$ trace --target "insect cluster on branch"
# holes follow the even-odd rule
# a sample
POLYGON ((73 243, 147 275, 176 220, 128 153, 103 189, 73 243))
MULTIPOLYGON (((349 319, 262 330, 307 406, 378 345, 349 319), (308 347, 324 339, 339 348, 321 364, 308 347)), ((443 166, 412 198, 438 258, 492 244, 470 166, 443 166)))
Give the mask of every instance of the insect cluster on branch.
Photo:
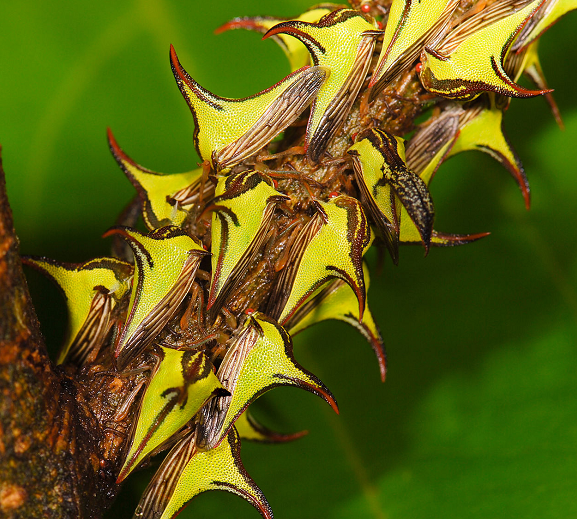
MULTIPOLYGON (((181 174, 163 174, 146 169, 127 156, 109 130, 109 145, 115 160, 138 192, 134 202, 105 236, 113 239, 113 255, 75 265, 32 256, 24 260, 54 279, 67 299, 70 330, 57 362, 75 367, 82 377, 102 376, 125 381, 115 414, 107 418, 110 432, 100 446, 102 458, 119 482, 157 453, 168 451, 137 507, 135 518, 173 518, 196 494, 215 489, 236 493, 254 505, 264 517, 273 517, 269 503, 240 463, 240 439, 271 442, 292 440, 303 435, 275 433, 255 421, 248 406, 260 395, 276 386, 297 386, 321 397, 338 413, 337 402, 328 388, 294 359, 291 336, 323 319, 343 320, 362 332, 375 352, 383 381, 387 370, 383 341, 368 304, 369 273, 363 257, 373 243, 386 250, 394 263, 398 263, 400 244, 421 243, 426 251, 432 246, 454 246, 477 240, 486 234, 459 235, 436 231, 429 185, 441 163, 461 151, 482 150, 498 160, 516 181, 529 208, 531 192, 521 163, 502 131, 503 115, 513 97, 545 96, 558 122, 562 122, 538 60, 539 37, 577 3, 569 0, 419 0, 351 1, 351 7, 320 3, 294 19, 263 17, 236 18, 218 30, 245 29, 257 31, 281 45, 293 72, 273 86, 246 99, 222 98, 207 90, 187 73, 172 46, 169 53, 173 74, 194 119, 194 145, 203 162, 199 168, 181 174), (536 86, 531 91, 516 83, 523 74, 536 86), (414 119, 425 112, 428 119, 414 127, 414 119)), ((99 400, 110 396, 94 395, 96 415, 99 400)))

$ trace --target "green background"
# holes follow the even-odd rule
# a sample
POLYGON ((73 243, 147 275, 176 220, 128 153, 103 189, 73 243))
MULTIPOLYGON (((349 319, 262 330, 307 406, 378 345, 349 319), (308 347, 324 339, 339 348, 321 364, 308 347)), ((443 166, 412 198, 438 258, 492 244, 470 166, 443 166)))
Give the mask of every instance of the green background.
MULTIPOLYGON (((399 268, 387 263, 380 278, 374 272, 369 298, 387 344, 390 370, 386 384, 380 384, 375 358, 364 340, 343 323, 329 322, 309 330, 295 340, 295 358, 323 379, 339 400, 341 415, 337 417, 319 398, 293 389, 277 389, 259 401, 256 412, 270 425, 286 431, 309 429, 310 435, 292 444, 274 446, 243 444, 244 465, 267 496, 278 518, 558 518, 577 517, 577 329, 577 251, 576 220, 577 99, 574 95, 577 15, 567 16, 543 38, 541 59, 568 128, 559 131, 542 98, 514 101, 506 117, 506 129, 526 167, 533 191, 533 207, 526 213, 519 191, 503 167, 481 153, 461 154, 442 167, 431 187, 437 210, 436 229, 447 232, 493 232, 490 237, 466 247, 433 250, 425 259, 421 248, 403 248, 399 268)), ((0 134, 9 191, 24 253, 44 255, 66 261, 80 261, 108 251, 108 241, 99 239, 134 193, 107 150, 104 130, 110 125, 120 145, 138 162, 156 171, 175 172, 192 169, 197 161, 192 143, 193 119, 174 82, 168 60, 168 44, 173 43, 186 70, 206 87, 223 96, 242 97, 266 88, 289 72, 285 57, 273 42, 239 30, 214 37, 212 30, 234 16, 256 14, 296 15, 309 6, 308 2, 161 0, 4 2, 0 11, 0 134)), ((56 288, 29 272, 44 332, 52 349, 58 346, 64 329, 65 309, 56 288)), ((210 492, 197 498, 180 517, 255 518, 259 514, 236 496, 210 492)), ((109 517, 129 517, 151 470, 132 476, 109 517)))

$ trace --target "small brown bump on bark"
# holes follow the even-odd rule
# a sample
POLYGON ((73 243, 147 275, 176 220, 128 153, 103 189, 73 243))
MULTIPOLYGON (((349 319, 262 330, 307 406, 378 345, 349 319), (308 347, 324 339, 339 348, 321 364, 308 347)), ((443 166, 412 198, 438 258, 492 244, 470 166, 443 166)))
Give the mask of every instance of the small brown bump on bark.
POLYGON ((27 496, 26 490, 21 486, 10 484, 0 484, 0 510, 5 513, 10 513, 23 505, 27 496))

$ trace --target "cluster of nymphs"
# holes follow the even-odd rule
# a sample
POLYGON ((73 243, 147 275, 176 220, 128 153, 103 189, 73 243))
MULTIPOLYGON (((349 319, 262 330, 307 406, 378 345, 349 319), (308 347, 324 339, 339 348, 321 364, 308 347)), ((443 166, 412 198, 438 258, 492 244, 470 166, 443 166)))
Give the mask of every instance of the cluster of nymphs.
POLYGON ((169 55, 175 79, 194 117, 194 145, 203 162, 199 169, 179 174, 162 174, 140 167, 121 150, 110 132, 108 143, 116 160, 137 191, 137 208, 147 232, 135 229, 134 211, 104 235, 115 238, 117 257, 100 258, 81 264, 64 264, 41 258, 25 259, 54 279, 63 290, 69 306, 69 337, 57 361, 85 369, 106 354, 113 355, 117 374, 148 370, 147 380, 129 395, 134 422, 117 467, 118 483, 157 453, 171 448, 144 494, 134 517, 171 519, 198 493, 216 489, 234 492, 251 502, 265 517, 273 517, 269 505, 240 462, 240 437, 260 441, 287 441, 303 434, 278 434, 257 423, 246 409, 259 395, 278 385, 298 386, 320 396, 337 411, 336 400, 319 379, 299 365, 293 357, 291 335, 321 320, 340 319, 356 327, 368 340, 377 355, 383 380, 386 374, 383 343, 367 304, 368 273, 362 258, 374 240, 384 245, 396 264, 400 243, 422 243, 425 247, 466 243, 482 236, 445 234, 433 230, 434 210, 428 186, 439 165, 453 154, 474 149, 485 151, 502 163, 516 180, 529 206, 529 188, 522 166, 502 132, 502 117, 511 97, 546 95, 555 115, 560 120, 536 54, 540 35, 565 13, 577 7, 577 0, 404 0, 354 2, 351 9, 332 4, 318 5, 296 18, 251 17, 234 19, 220 29, 249 28, 275 40, 287 55, 293 72, 272 87, 246 99, 223 99, 203 88, 184 70, 172 46, 169 55), (416 85, 432 110, 407 143, 371 112, 402 76, 416 85), (523 73, 537 86, 531 91, 516 84, 523 73))

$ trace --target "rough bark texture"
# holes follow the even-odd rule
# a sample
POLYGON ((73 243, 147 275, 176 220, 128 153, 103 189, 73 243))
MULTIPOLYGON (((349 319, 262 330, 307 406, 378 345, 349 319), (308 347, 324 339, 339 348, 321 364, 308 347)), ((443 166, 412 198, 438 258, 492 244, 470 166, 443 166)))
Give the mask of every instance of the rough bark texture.
POLYGON ((97 488, 97 482, 103 480, 99 475, 98 459, 95 455, 97 443, 88 436, 89 431, 96 432, 93 416, 82 403, 81 395, 75 381, 65 372, 55 368, 48 357, 35 312, 31 302, 18 251, 19 245, 13 226, 12 216, 6 193, 4 172, 0 164, 0 517, 9 519, 24 518, 100 518, 105 505, 109 500, 102 488, 97 488))
POLYGON ((44 346, 36 316, 30 300, 18 253, 18 241, 14 231, 12 217, 6 194, 4 173, 0 166, 0 389, 2 397, 0 404, 0 510, 3 517, 72 517, 75 511, 74 498, 75 487, 70 476, 74 462, 68 448, 67 434, 71 431, 59 425, 71 422, 63 417, 70 414, 70 405, 59 400, 60 379, 53 371, 44 346), (64 502, 69 503, 68 510, 61 510, 64 502))

